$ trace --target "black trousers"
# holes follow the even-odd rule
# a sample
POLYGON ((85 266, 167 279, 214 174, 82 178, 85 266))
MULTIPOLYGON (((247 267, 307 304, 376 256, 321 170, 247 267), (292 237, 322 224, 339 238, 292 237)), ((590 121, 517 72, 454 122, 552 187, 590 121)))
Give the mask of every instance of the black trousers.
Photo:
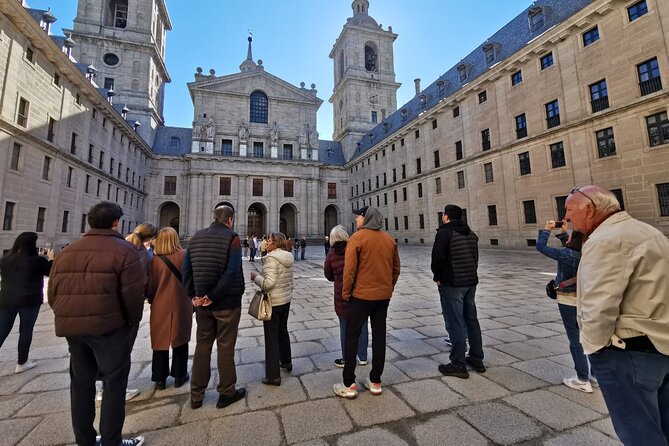
POLYGON ((349 312, 346 327, 343 379, 344 385, 349 386, 355 382, 356 357, 361 331, 369 316, 372 333, 372 368, 370 374, 370 380, 374 383, 381 383, 381 376, 383 372, 385 360, 386 320, 388 307, 390 300, 371 301, 363 300, 351 297, 349 301, 349 312))
POLYGON ((188 354, 188 342, 180 346, 172 348, 172 364, 170 370, 169 361, 169 350, 153 350, 152 367, 152 381, 156 382, 161 381, 165 381, 169 375, 175 378, 184 378, 188 372, 187 368, 188 354))
POLYGON ((266 378, 271 379, 280 378, 280 364, 288 364, 292 362, 290 339, 288 333, 287 324, 289 313, 290 303, 272 307, 272 316, 271 320, 263 322, 265 341, 265 358, 266 378))
POLYGON ((119 445, 123 439, 121 435, 125 416, 125 395, 131 363, 130 357, 133 338, 137 330, 133 327, 125 326, 102 335, 71 337, 67 338, 70 353, 71 401, 71 416, 76 443, 80 446, 90 446, 96 444, 96 431, 94 427, 96 386, 95 381, 99 379, 103 382, 103 396, 100 419, 100 434, 102 438, 102 445, 119 445))

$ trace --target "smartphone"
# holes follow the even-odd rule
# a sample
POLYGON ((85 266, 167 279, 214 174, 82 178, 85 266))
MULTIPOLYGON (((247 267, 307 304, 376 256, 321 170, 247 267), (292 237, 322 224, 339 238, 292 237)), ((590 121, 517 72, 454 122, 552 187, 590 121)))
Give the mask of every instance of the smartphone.
POLYGON ((556 221, 555 224, 555 228, 560 228, 562 227, 564 222, 562 221, 556 221))

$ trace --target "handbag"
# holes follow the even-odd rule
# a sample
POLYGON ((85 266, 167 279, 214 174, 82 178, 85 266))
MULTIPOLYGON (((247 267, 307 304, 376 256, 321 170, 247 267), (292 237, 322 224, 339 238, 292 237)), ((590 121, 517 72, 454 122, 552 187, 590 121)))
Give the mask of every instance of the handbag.
POLYGON ((256 291, 250 302, 248 314, 257 319, 262 321, 266 321, 271 320, 272 314, 272 304, 270 294, 262 291, 256 291))
POLYGON ((556 291, 558 287, 557 286, 554 280, 550 280, 546 285, 546 293, 548 297, 552 299, 556 299, 557 297, 557 293, 556 291))

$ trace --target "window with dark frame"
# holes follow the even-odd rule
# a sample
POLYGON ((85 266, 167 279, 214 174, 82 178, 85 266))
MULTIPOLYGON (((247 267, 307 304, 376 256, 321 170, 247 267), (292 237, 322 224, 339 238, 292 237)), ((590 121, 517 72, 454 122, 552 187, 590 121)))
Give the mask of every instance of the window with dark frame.
POLYGON ((494 46, 491 45, 487 47, 484 46, 484 52, 485 60, 486 64, 491 64, 495 59, 495 50, 494 46))
POLYGON ((63 215, 61 228, 61 232, 66 233, 68 232, 69 215, 69 211, 65 210, 64 212, 63 210, 63 215))
POLYGON ((628 7, 627 9, 629 21, 631 22, 647 14, 648 10, 646 0, 642 0, 628 7))
POLYGON ((175 176, 165 176, 164 179, 164 195, 176 195, 177 183, 177 177, 175 176))
POLYGON ((417 129, 415 131, 415 139, 419 139, 420 137, 420 131, 421 130, 417 129))
POLYGON ((546 116, 547 124, 547 128, 552 128, 560 125, 560 117, 559 104, 557 99, 546 104, 545 105, 546 116))
POLYGON ((387 193, 384 193, 384 206, 387 206, 388 204, 388 200, 387 193))
POLYGON ((491 149, 490 136, 490 131, 489 129, 485 129, 481 131, 482 148, 483 152, 491 149))
POLYGON ((38 207, 37 219, 36 224, 36 232, 44 232, 44 227, 46 215, 46 208, 42 207, 38 207))
POLYGON ((531 165, 529 152, 523 152, 518 155, 519 160, 520 174, 521 176, 531 174, 531 165))
POLYGON ((77 146, 77 140, 78 136, 77 133, 73 132, 72 132, 70 149, 70 153, 72 154, 76 154, 77 146))
POLYGON ((27 100, 21 97, 19 100, 18 112, 17 117, 17 124, 22 127, 26 128, 28 124, 28 118, 29 114, 30 104, 27 100))
POLYGON ((263 158, 264 156, 264 144, 265 143, 257 141, 253 142, 253 157, 256 158, 263 158))
POLYGON ((533 11, 529 15, 529 23, 531 32, 535 32, 544 27, 545 21, 543 10, 539 8, 533 11))
POLYGON ((566 160, 564 150, 563 142, 557 142, 549 146, 550 150, 551 160, 551 165, 553 169, 557 168, 566 166, 566 160))
POLYGON ((291 144, 283 144, 283 159, 286 160, 292 160, 293 158, 293 145, 291 144))
POLYGON ((292 180, 284 180, 283 185, 283 196, 286 197, 293 197, 293 192, 294 181, 292 180))
POLYGON ((611 189, 610 191, 615 195, 617 200, 619 201, 621 211, 624 211, 625 209, 624 199, 623 194, 623 190, 619 188, 615 188, 617 189, 611 189))
POLYGON ((667 112, 665 111, 646 117, 646 119, 649 141, 651 147, 669 143, 669 121, 667 112))
POLYGON ((87 218, 87 214, 82 214, 82 216, 80 226, 80 233, 84 233, 86 232, 87 218))
POLYGON ((398 195, 397 190, 394 190, 393 193, 394 202, 395 204, 398 203, 398 195))
MULTIPOLYGON (((88 163, 93 164, 94 158, 94 146, 93 144, 89 144, 88 159, 88 163)), ((119 175, 120 177, 120 174, 119 175)))
POLYGON ((50 181, 51 171, 51 164, 52 158, 45 156, 44 158, 42 176, 42 180, 50 181))
POLYGON ((457 174, 457 185, 458 189, 464 189, 465 187, 465 182, 464 171, 458 171, 457 174))
POLYGON ((438 124, 437 119, 433 119, 432 122, 432 129, 436 129, 438 126, 438 124))
POLYGON ((457 141, 455 144, 455 156, 456 160, 461 160, 463 157, 463 150, 462 141, 457 141))
POLYGON ((72 183, 73 173, 74 169, 72 167, 68 167, 67 169, 66 186, 68 187, 72 187, 72 183))
POLYGON ((435 168, 439 168, 440 166, 440 155, 439 150, 437 150, 433 152, 434 156, 434 166, 435 168))
POLYGON ((229 177, 223 177, 219 178, 219 195, 222 195, 227 196, 231 195, 231 178, 229 177))
POLYGON ((14 142, 12 150, 12 154, 10 164, 10 169, 13 170, 17 171, 19 170, 19 166, 21 151, 22 147, 21 144, 14 142))
POLYGON ((399 221, 398 217, 394 217, 394 224, 395 230, 399 230, 399 221))
POLYGON ((54 142, 56 121, 55 119, 50 117, 48 120, 47 135, 47 141, 52 142, 54 142))
POLYGON ((417 158, 416 161, 416 174, 421 174, 422 172, 421 158, 417 158))
POLYGON ((31 47, 27 47, 25 52, 25 56, 26 60, 30 62, 34 62, 34 52, 32 48, 31 47))
POLYGON ((424 214, 419 214, 419 229, 425 229, 425 223, 424 214))
POLYGON ((591 101, 592 112, 595 113, 609 108, 608 92, 606 80, 604 79, 590 85, 589 86, 590 95, 591 101))
POLYGON ((589 30, 584 33, 583 34, 583 43, 584 47, 588 46, 595 42, 599 40, 599 33, 597 25, 589 30))
POLYGON ((520 139, 527 136, 527 128, 526 117, 524 113, 515 117, 516 133, 517 139, 520 139))
POLYGON ((654 58, 637 65, 637 69, 641 94, 643 96, 662 90, 662 85, 660 72, 657 58, 654 58))
POLYGON ((541 57, 540 60, 541 69, 544 70, 548 68, 554 64, 554 60, 552 52, 549 53, 541 57))
POLYGON ((254 196, 263 196, 263 179, 253 179, 252 194, 254 196))
POLYGON ((90 183, 91 176, 90 175, 86 175, 85 182, 85 193, 89 193, 90 183))
POLYGON ((493 166, 492 162, 487 162, 489 163, 484 163, 484 169, 485 183, 493 183, 494 181, 494 177, 493 166))
POLYGON ((403 201, 407 201, 408 199, 408 197, 407 188, 405 187, 402 188, 403 196, 403 201))
POLYGON ((453 118, 456 118, 460 116, 460 110, 459 106, 457 106, 453 108, 453 118))
POLYGON ((487 94, 486 89, 478 94, 478 102, 479 104, 483 103, 487 101, 487 94))
POLYGON ((562 221, 564 218, 566 214, 566 202, 567 196, 557 196, 559 197, 555 197, 556 209, 556 221, 562 221))
POLYGON ((498 222, 497 217, 496 205, 489 205, 487 206, 488 214, 488 225, 491 226, 497 226, 498 222))
POLYGON ((268 98, 263 92, 259 91, 254 91, 250 96, 250 123, 261 123, 268 124, 268 98))
POLYGON ((660 216, 665 217, 669 217, 669 183, 662 183, 660 184, 656 184, 658 195, 658 199, 660 211, 660 216))
POLYGON ((7 201, 5 204, 5 209, 3 221, 3 230, 7 231, 11 231, 12 229, 14 215, 14 211, 17 203, 7 201))
POLYGON ((511 78, 512 86, 518 85, 518 84, 522 83, 522 71, 519 70, 511 75, 511 78))
POLYGON ((224 156, 232 156, 233 154, 233 141, 229 139, 223 139, 221 143, 221 155, 224 156))
POLYGON ((105 154, 102 150, 100 153, 99 161, 98 165, 99 169, 103 169, 104 167, 104 162, 105 154))
POLYGON ((423 197, 423 187, 422 183, 418 183, 417 186, 418 199, 423 197))
POLYGON ((328 199, 336 199, 337 197, 337 183, 331 182, 329 182, 328 185, 328 199))
POLYGON ((96 196, 99 197, 100 195, 101 188, 102 182, 102 180, 98 179, 97 181, 96 192, 96 196))
POLYGON ((404 229, 406 230, 410 229, 409 228, 408 216, 404 216, 403 218, 404 222, 404 229))
POLYGON ((524 213, 524 220, 525 224, 536 224, 537 220, 534 200, 522 201, 524 213))
POLYGON ((599 158, 602 158, 612 156, 616 154, 616 148, 614 135, 613 128, 609 127, 610 128, 603 129, 596 132, 597 143, 598 151, 599 158))
POLYGON ((376 111, 371 111, 371 122, 373 123, 377 123, 378 121, 378 116, 376 111))
POLYGON ((435 192, 436 194, 440 194, 442 193, 441 178, 435 178, 435 192))
POLYGON ((402 180, 406 179, 406 164, 402 164, 401 169, 401 176, 402 180))

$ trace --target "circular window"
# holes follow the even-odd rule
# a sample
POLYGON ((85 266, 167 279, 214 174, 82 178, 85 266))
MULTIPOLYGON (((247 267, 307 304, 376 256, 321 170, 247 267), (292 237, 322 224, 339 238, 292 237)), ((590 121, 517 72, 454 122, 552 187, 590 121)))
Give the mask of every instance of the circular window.
POLYGON ((105 53, 103 60, 106 65, 113 66, 117 65, 119 62, 119 57, 116 55, 112 53, 107 53, 106 55, 105 53))

